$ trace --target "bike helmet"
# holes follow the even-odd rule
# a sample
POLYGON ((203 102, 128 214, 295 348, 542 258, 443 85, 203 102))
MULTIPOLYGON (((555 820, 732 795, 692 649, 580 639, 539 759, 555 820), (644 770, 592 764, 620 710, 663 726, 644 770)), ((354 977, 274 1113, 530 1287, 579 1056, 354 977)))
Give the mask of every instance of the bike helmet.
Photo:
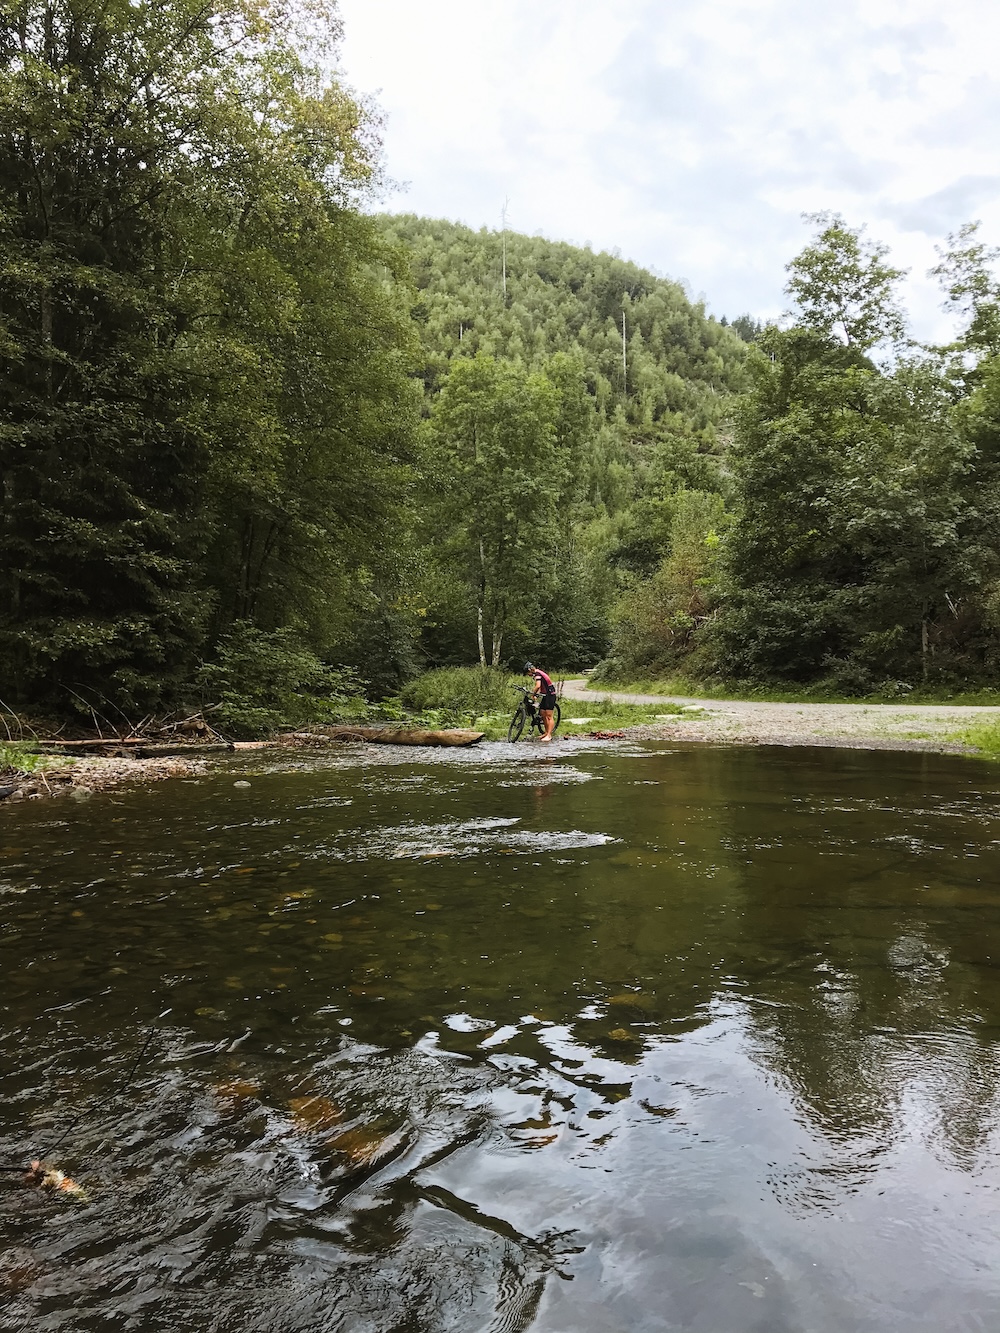
POLYGON ((532 663, 530 661, 525 663, 523 669, 523 673, 530 673, 535 669, 532 663))

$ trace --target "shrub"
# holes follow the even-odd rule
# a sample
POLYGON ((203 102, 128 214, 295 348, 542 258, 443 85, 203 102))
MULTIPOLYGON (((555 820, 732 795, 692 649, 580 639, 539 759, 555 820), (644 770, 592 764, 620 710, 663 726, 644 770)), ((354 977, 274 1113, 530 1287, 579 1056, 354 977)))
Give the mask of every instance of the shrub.
POLYGON ((350 711, 357 713, 363 684, 349 668, 333 668, 322 662, 312 651, 302 645, 293 629, 281 629, 267 632, 245 623, 238 624, 219 644, 216 661, 202 666, 196 679, 204 694, 214 696, 221 729, 236 737, 258 737, 284 726, 298 726, 311 722, 330 722, 350 711))
POLYGON ((968 745, 975 747, 982 754, 993 759, 1000 758, 1000 721, 993 719, 972 726, 959 735, 959 739, 968 745))
POLYGON ((515 686, 520 679, 498 668, 484 667, 453 667, 432 670, 406 685, 400 696, 406 706, 422 713, 434 710, 470 720, 490 713, 512 711, 516 701, 515 686))
POLYGON ((33 771, 45 762, 45 757, 32 750, 25 743, 9 742, 0 743, 0 777, 18 777, 33 771))

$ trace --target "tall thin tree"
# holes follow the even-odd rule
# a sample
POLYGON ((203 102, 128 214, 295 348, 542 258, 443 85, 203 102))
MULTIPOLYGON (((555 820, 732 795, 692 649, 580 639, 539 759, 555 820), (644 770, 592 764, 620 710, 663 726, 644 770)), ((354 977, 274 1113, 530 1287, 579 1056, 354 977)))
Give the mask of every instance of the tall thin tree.
POLYGON ((509 197, 505 197, 505 202, 501 210, 502 228, 502 287, 504 304, 506 304, 507 294, 506 265, 506 224, 507 212, 509 204, 509 197))

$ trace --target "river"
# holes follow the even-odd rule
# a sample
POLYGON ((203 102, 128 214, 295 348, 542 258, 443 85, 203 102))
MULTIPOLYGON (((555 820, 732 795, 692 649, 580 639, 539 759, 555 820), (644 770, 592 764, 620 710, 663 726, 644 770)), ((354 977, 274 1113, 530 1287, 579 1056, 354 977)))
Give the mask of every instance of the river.
POLYGON ((425 754, 368 747, 310 755, 274 768, 259 753, 201 778, 6 811, 0 824, 1 1162, 14 1167, 41 1151, 88 1191, 86 1202, 28 1183, 14 1170, 0 1176, 0 1329, 125 1333, 666 1333, 839 1333, 1000 1327, 1000 834, 1000 774, 977 761, 934 754, 582 742, 425 754))

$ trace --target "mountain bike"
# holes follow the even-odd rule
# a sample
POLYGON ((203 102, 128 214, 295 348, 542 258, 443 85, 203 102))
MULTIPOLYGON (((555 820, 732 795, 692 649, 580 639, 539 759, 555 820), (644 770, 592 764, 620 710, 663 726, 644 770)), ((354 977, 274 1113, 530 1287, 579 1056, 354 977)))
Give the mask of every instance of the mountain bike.
MULTIPOLYGON (((515 742, 519 740, 527 725, 529 738, 532 731, 536 731, 540 734, 544 734, 544 724, 542 720, 532 692, 524 687, 518 687, 522 697, 518 704, 508 729, 507 742, 515 742)), ((561 709, 557 700, 554 710, 555 722, 553 733, 558 729, 561 718, 561 709)))

